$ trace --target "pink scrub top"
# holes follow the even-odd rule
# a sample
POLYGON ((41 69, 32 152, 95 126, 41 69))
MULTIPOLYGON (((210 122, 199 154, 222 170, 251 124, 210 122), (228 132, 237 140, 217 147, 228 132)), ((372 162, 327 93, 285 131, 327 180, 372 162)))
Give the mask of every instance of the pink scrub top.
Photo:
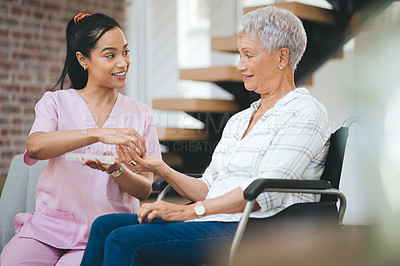
MULTIPOLYGON (((36 209, 34 213, 18 213, 15 219, 15 228, 20 237, 32 238, 60 249, 80 249, 85 248, 89 235, 91 225, 96 217, 109 213, 133 213, 135 198, 120 188, 109 174, 83 166, 78 162, 65 160, 65 155, 49 159, 48 164, 38 181, 36 196, 36 209)), ((36 105, 35 110, 36 117, 29 135, 35 132, 44 132, 93 128, 98 127, 85 102, 75 89, 46 92, 36 105)), ((147 148, 147 155, 156 158, 161 158, 160 148, 153 118, 150 108, 119 93, 118 98, 103 128, 133 128, 145 139, 147 148)), ((97 143, 72 151, 81 153, 102 154, 106 151, 111 151, 115 154, 115 145, 109 145, 101 143, 97 143)), ((31 165, 35 164, 37 160, 30 158, 25 151, 24 160, 26 164, 31 165)))

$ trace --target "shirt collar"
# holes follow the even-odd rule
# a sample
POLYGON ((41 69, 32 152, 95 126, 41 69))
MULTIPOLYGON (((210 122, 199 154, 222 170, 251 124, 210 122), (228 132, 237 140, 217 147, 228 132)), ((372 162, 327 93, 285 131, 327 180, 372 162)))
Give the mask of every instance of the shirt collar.
POLYGON ((256 111, 259 107, 260 105, 261 99, 258 100, 254 102, 250 105, 250 108, 252 112, 256 111))
POLYGON ((309 95, 309 91, 306 88, 302 87, 300 88, 296 88, 295 90, 291 91, 282 98, 276 102, 275 106, 283 106, 287 104, 293 100, 301 96, 305 95, 309 95))
MULTIPOLYGON (((274 106, 275 107, 279 106, 283 106, 300 96, 304 95, 308 95, 310 94, 308 90, 306 88, 302 87, 300 88, 296 88, 295 90, 291 91, 282 98, 277 101, 274 106)), ((251 111, 254 112, 258 109, 261 103, 261 99, 259 99, 251 104, 250 107, 251 111)))

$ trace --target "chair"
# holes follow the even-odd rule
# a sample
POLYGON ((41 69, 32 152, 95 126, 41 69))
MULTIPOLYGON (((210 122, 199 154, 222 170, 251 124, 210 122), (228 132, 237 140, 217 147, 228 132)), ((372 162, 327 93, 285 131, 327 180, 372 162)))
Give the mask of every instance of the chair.
POLYGON ((47 161, 40 161, 33 166, 29 166, 24 163, 22 154, 18 154, 13 157, 2 193, 0 199, 0 237, 1 251, 3 248, 13 236, 15 232, 14 225, 14 219, 17 213, 24 212, 34 212, 35 208, 36 188, 38 180, 40 176, 47 164, 47 161))
MULTIPOLYGON (((329 151, 326 159, 324 171, 320 180, 292 180, 270 179, 258 179, 254 181, 248 186, 244 192, 244 198, 248 200, 242 217, 240 221, 231 246, 229 257, 229 265, 233 265, 235 256, 249 220, 258 220, 257 222, 273 221, 277 222, 303 218, 332 223, 339 228, 343 228, 343 220, 347 204, 345 195, 339 190, 339 186, 344 156, 348 133, 350 125, 357 121, 355 117, 349 117, 338 130, 331 134, 329 151), (285 209, 274 216, 262 219, 248 219, 251 213, 256 199, 259 194, 265 192, 300 193, 321 194, 320 202, 304 203, 300 203, 294 204, 285 209), (339 198, 340 200, 339 210, 336 205, 339 198)), ((161 191, 156 200, 162 200, 170 189, 170 185, 160 177, 153 184, 153 191, 161 191)), ((202 175, 191 175, 195 177, 199 177, 202 175)))

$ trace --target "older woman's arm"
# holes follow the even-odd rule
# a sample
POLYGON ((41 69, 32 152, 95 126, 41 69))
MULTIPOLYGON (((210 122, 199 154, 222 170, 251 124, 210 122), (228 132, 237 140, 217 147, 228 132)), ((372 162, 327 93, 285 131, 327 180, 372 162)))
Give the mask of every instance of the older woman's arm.
POLYGON ((155 173, 162 177, 183 197, 192 201, 199 201, 205 199, 209 190, 206 184, 202 181, 196 178, 188 176, 184 174, 180 173, 168 166, 165 162, 161 161, 160 166, 155 173))
MULTIPOLYGON (((195 204, 187 205, 179 205, 170 203, 163 201, 155 201, 157 202, 143 204, 138 213, 138 218, 139 222, 150 222, 156 218, 160 218, 166 221, 184 221, 198 218, 194 210, 195 204)), ((213 215, 222 213, 227 214, 242 213, 247 202, 243 196, 243 189, 238 188, 222 196, 202 201, 206 211, 204 215, 213 215)), ((253 210, 256 210, 260 208, 256 201, 253 210)))
POLYGON ((200 180, 186 175, 178 172, 167 165, 163 160, 154 158, 148 156, 140 157, 135 151, 129 150, 127 146, 123 145, 116 146, 117 153, 119 157, 125 164, 129 165, 130 169, 135 172, 152 172, 162 177, 182 196, 192 201, 204 200, 208 192, 208 186, 204 182, 200 180), (133 161, 137 164, 133 167, 129 162, 133 161))

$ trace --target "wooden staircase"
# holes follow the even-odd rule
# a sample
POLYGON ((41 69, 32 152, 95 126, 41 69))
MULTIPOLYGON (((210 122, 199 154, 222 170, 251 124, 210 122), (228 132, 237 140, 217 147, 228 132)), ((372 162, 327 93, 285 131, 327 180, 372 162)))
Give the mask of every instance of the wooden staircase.
POLYGON ((221 136, 223 128, 230 116, 241 109, 237 102, 229 100, 215 99, 186 99, 168 98, 166 99, 154 99, 152 103, 153 109, 171 111, 183 111, 189 114, 204 123, 204 129, 184 128, 157 128, 159 139, 161 144, 167 147, 169 155, 163 153, 163 158, 174 158, 179 160, 179 163, 175 163, 168 160, 172 167, 180 171, 187 172, 202 172, 204 168, 210 161, 212 153, 221 136))
MULTIPOLYGON (((234 101, 213 99, 154 99, 152 105, 153 109, 172 111, 183 111, 204 123, 204 129, 178 128, 159 128, 158 132, 161 144, 167 147, 169 153, 180 158, 181 164, 173 167, 179 171, 186 172, 203 172, 210 162, 212 153, 220 138, 224 127, 228 119, 235 113, 249 107, 250 103, 260 98, 258 94, 247 91, 244 87, 241 74, 236 70, 236 66, 212 66, 207 68, 187 69, 180 70, 180 79, 205 82, 213 82, 233 95, 234 101)), ((295 72, 295 82, 297 86, 309 83, 312 78, 312 73, 329 59, 340 57, 343 45, 359 31, 353 24, 354 15, 358 12, 369 14, 363 18, 358 27, 370 17, 377 14, 392 2, 392 0, 327 0, 333 5, 333 10, 326 9, 295 2, 281 2, 272 5, 282 8, 288 9, 301 19, 306 30, 308 41, 306 50, 295 72)), ((223 36, 211 39, 211 50, 229 53, 238 53, 236 36, 223 36)), ((244 7, 243 14, 257 9, 262 6, 244 7)))

